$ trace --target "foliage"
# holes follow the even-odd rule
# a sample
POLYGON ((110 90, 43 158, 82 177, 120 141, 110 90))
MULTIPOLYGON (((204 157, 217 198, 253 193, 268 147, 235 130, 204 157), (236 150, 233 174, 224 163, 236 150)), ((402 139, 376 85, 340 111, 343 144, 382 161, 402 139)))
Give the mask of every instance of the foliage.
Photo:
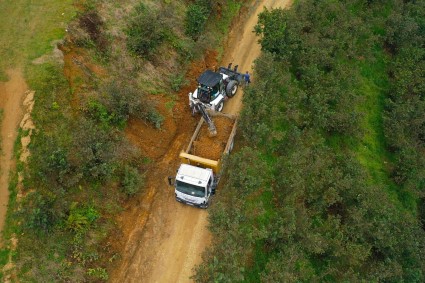
POLYGON ((201 36, 206 28, 208 20, 214 21, 218 19, 222 16, 224 10, 231 9, 234 4, 243 1, 236 1, 214 0, 196 0, 188 6, 186 11, 185 20, 185 31, 186 35, 191 37, 194 40, 198 40, 201 36))
POLYGON ((272 53, 274 57, 290 63, 291 72, 302 85, 303 92, 295 94, 303 97, 301 101, 306 109, 304 123, 308 126, 318 127, 331 133, 335 133, 355 135, 359 135, 358 122, 361 114, 354 109, 347 109, 345 105, 353 105, 358 104, 360 99, 355 87, 359 79, 356 70, 353 65, 347 66, 347 62, 355 63, 354 58, 367 55, 365 49, 359 49, 360 45, 369 45, 370 43, 363 38, 371 37, 361 28, 363 20, 344 11, 344 4, 340 2, 327 2, 319 1, 312 6, 303 1, 287 14, 281 8, 270 11, 266 9, 259 15, 259 22, 254 30, 262 37, 260 41, 263 50, 272 53), (288 20, 292 14, 296 14, 302 18, 296 22, 288 20), (327 11, 327 15, 322 11, 327 11), (313 26, 312 22, 317 22, 313 26))
POLYGON ((163 25, 157 12, 151 10, 141 2, 134 10, 129 20, 128 26, 126 30, 127 38, 127 48, 133 53, 138 56, 144 57, 148 56, 154 52, 164 39, 164 34, 163 25))
MULTIPOLYGON (((407 179, 418 185, 424 173, 417 153, 424 150, 407 146, 420 144, 422 107, 419 99, 401 111, 386 116, 386 125, 397 124, 390 133, 382 118, 389 75, 397 75, 402 68, 398 67, 387 73, 387 58, 383 47, 397 41, 384 38, 385 33, 400 28, 398 24, 391 28, 385 25, 392 21, 399 23, 403 14, 387 21, 389 12, 399 10, 404 5, 418 13, 417 7, 411 2, 401 5, 399 1, 360 1, 300 1, 290 10, 265 10, 260 16, 256 31, 260 35, 263 54, 256 62, 255 73, 256 81, 244 94, 244 103, 239 126, 245 147, 230 158, 225 177, 227 181, 211 208, 209 216, 213 242, 203 256, 204 262, 197 267, 194 279, 199 282, 422 282, 425 277, 425 233, 416 214, 402 205, 402 184, 408 184, 407 179), (401 172, 396 167, 392 173, 391 154, 386 152, 384 131, 397 150, 410 152, 402 155, 410 158, 401 163, 407 166, 401 172), (403 174, 403 178, 392 182, 390 174, 403 174), (360 147, 370 147, 367 152, 376 152, 371 155, 361 152, 360 147), (393 197, 391 190, 397 190, 398 197, 393 197), (408 131, 407 124, 415 126, 408 131)), ((421 52, 411 53, 416 60, 409 68, 418 67, 405 73, 404 80, 413 79, 406 90, 421 90, 421 52)), ((392 92, 387 108, 393 107, 398 92, 392 92)), ((392 46, 399 52, 400 46, 392 46)))
POLYGON ((26 213, 26 226, 35 230, 38 231, 48 232, 57 224, 60 216, 55 213, 54 206, 56 196, 34 193, 26 198, 26 202, 25 206, 28 207, 26 213))
POLYGON ((392 13, 387 22, 388 33, 385 41, 394 58, 391 64, 390 75, 391 88, 385 115, 385 124, 386 134, 390 148, 395 153, 396 165, 393 171, 393 178, 395 182, 407 190, 413 192, 424 199, 425 193, 425 156, 417 153, 425 151, 425 98, 424 94, 425 86, 425 55, 423 47, 425 43, 425 36, 423 18, 425 14, 425 6, 421 3, 406 3, 402 2, 392 13))
POLYGON ((210 11, 207 7, 199 3, 194 2, 196 3, 189 5, 186 13, 185 26, 185 34, 196 40, 204 30, 206 22, 208 18, 210 11))
POLYGON ((73 202, 71 205, 68 217, 66 220, 66 228, 74 231, 75 232, 81 232, 89 228, 92 223, 100 217, 99 212, 94 208, 90 206, 84 207, 78 206, 78 202, 73 202))
POLYGON ((124 167, 124 171, 122 179, 122 188, 124 192, 127 196, 132 196, 139 192, 144 183, 144 180, 136 168, 135 168, 128 165, 124 167))
POLYGON ((97 279, 102 279, 100 280, 107 281, 109 278, 109 276, 106 270, 107 269, 101 268, 89 268, 87 272, 88 275, 97 279))

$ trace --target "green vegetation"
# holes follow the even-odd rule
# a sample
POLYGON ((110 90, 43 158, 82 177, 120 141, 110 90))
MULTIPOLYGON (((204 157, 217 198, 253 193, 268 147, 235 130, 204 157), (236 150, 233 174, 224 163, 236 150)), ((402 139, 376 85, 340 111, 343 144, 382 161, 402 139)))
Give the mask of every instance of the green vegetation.
POLYGON ((194 279, 199 282, 423 282, 425 277, 425 233, 423 229, 423 201, 425 166, 423 161, 424 141, 422 134, 424 129, 423 86, 425 79, 423 74, 424 4, 416 2, 389 1, 299 1, 288 11, 277 9, 263 11, 255 29, 260 36, 263 54, 256 62, 255 72, 256 82, 244 93, 244 105, 239 126, 243 141, 243 149, 229 158, 225 177, 227 181, 209 212, 213 244, 205 253, 203 264, 197 267, 194 279))
POLYGON ((201 34, 204 31, 205 25, 210 13, 210 7, 208 7, 208 3, 205 3, 206 1, 199 0, 194 3, 189 5, 186 15, 185 22, 185 33, 194 39, 197 39, 201 34))
POLYGON ((2 28, 0 31, 1 44, 0 45, 0 68, 2 75, 6 69, 17 66, 23 66, 25 63, 51 51, 52 50, 51 41, 62 38, 65 34, 66 24, 75 14, 75 9, 72 5, 73 1, 69 0, 60 1, 60 4, 53 0, 43 0, 39 1, 35 4, 27 1, 17 0, 19 1, 3 1, 0 5, 1 10, 0 25, 2 28))
POLYGON ((391 173, 393 181, 404 191, 420 198, 418 210, 423 226, 425 222, 424 214, 425 184, 425 155, 423 154, 425 147, 425 98, 424 94, 425 86, 425 55, 423 47, 425 40, 423 16, 425 15, 425 7, 423 3, 407 3, 400 6, 392 12, 387 22, 388 30, 385 39, 385 45, 392 58, 389 69, 390 87, 388 98, 385 105, 384 126, 389 147, 394 156, 394 167, 391 173))
POLYGON ((165 28, 164 27, 164 22, 162 22, 159 16, 157 11, 152 11, 147 8, 143 3, 141 3, 134 8, 134 13, 130 19, 129 25, 126 31, 128 37, 127 41, 127 45, 128 49, 136 55, 141 56, 152 54, 161 43, 164 39, 165 28))

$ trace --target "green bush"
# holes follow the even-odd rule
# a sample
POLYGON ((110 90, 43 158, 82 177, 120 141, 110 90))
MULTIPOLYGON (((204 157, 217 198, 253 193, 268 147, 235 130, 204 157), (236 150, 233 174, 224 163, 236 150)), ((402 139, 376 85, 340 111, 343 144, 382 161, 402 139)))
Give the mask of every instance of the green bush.
POLYGON ((157 12, 147 8, 143 3, 140 3, 134 10, 129 20, 129 23, 125 31, 127 35, 127 47, 129 51, 138 56, 145 57, 153 53, 163 41, 165 36, 164 31, 163 24, 157 12))
POLYGON ((148 113, 147 120, 150 121, 157 129, 161 128, 161 126, 163 122, 164 118, 159 112, 154 109, 153 109, 148 113))
POLYGON ((124 125, 128 117, 125 116, 118 112, 121 109, 115 109, 118 111, 109 111, 104 104, 94 99, 92 99, 87 102, 86 107, 86 111, 87 115, 96 121, 104 127, 112 126, 113 125, 121 127, 124 125))
POLYGON ((88 229, 91 224, 100 217, 99 213, 96 209, 91 206, 79 206, 77 202, 73 202, 71 205, 68 217, 66 221, 66 228, 71 230, 77 233, 83 232, 88 229))
POLYGON ((88 114, 97 121, 101 122, 101 124, 115 126, 121 129, 125 126, 130 116, 132 116, 147 121, 160 128, 163 118, 157 111, 154 106, 153 103, 145 99, 145 95, 130 82, 122 83, 124 80, 118 79, 119 82, 109 82, 100 88, 101 94, 99 100, 101 102, 89 100, 89 101, 86 107, 88 114))
POLYGON ((33 193, 27 197, 26 202, 27 211, 24 213, 25 221, 27 227, 32 229, 46 232, 50 231, 58 222, 60 216, 58 214, 54 209, 56 198, 55 196, 48 196, 37 193, 33 193))
POLYGON ((109 276, 105 268, 101 268, 99 267, 97 268, 89 268, 87 272, 87 273, 89 276, 99 280, 106 281, 109 279, 109 276))
POLYGON ((206 6, 196 3, 194 4, 189 5, 186 13, 185 24, 185 33, 193 39, 196 40, 204 30, 206 22, 209 16, 210 12, 206 6))
POLYGON ((141 176, 137 169, 129 165, 124 166, 124 171, 122 179, 122 189, 125 194, 130 197, 138 193, 143 185, 144 181, 143 176, 141 176))

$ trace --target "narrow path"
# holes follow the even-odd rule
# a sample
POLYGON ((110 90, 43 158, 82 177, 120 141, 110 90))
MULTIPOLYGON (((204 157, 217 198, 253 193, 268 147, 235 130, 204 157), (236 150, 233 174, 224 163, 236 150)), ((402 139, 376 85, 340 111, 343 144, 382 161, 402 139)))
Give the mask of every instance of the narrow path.
POLYGON ((15 165, 12 159, 13 153, 14 143, 17 137, 17 130, 23 114, 22 107, 22 102, 24 98, 24 95, 28 88, 23 77, 22 70, 17 69, 7 71, 7 74, 10 79, 8 82, 0 83, 0 108, 3 111, 1 127, 1 147, 0 168, 1 172, 0 179, 0 233, 3 229, 9 196, 8 186, 9 182, 10 169, 15 165))
MULTIPOLYGON (((173 176, 179 164, 178 155, 191 133, 177 135, 170 148, 159 163, 158 162, 148 177, 146 192, 139 205, 126 215, 132 215, 134 223, 130 231, 124 231, 124 235, 130 235, 125 241, 125 249, 120 265, 112 273, 110 282, 191 282, 190 278, 193 267, 201 262, 201 255, 205 248, 209 245, 211 236, 207 228, 207 222, 208 211, 181 204, 175 201, 173 189, 167 185, 167 176, 173 176)), ((250 9, 249 17, 245 21, 234 26, 221 64, 226 65, 230 62, 240 65, 239 71, 252 70, 253 61, 260 55, 260 46, 256 43, 258 39, 252 31, 257 21, 257 14, 262 11, 264 6, 269 8, 286 7, 291 2, 286 0, 263 0, 255 2, 255 6, 250 9)), ((232 113, 238 113, 242 105, 242 92, 238 92, 236 96, 228 101, 223 112, 232 113)))

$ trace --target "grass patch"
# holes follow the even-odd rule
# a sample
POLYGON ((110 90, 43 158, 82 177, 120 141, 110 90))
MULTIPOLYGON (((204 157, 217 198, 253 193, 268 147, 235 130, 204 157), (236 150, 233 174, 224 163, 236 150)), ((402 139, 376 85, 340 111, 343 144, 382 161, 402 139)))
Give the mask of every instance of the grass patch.
POLYGON ((362 77, 360 91, 365 101, 358 108, 359 112, 364 114, 361 124, 364 134, 355 147, 354 150, 359 161, 366 169, 369 175, 369 184, 382 186, 387 192, 391 200, 396 204, 398 208, 407 210, 414 215, 416 215, 417 207, 415 197, 410 193, 401 189, 389 177, 390 172, 389 169, 394 158, 386 149, 387 147, 384 134, 383 119, 384 108, 386 95, 384 94, 388 91, 389 85, 386 75, 387 68, 385 56, 382 49, 376 49, 374 53, 376 60, 375 62, 365 62, 360 65, 361 73, 362 77))
POLYGON ((5 71, 1 69, 0 70, 0 82, 5 82, 9 80, 9 78, 5 71))
POLYGON ((51 42, 56 39, 64 38, 66 25, 69 20, 75 16, 75 8, 72 0, 65 0, 61 1, 47 0, 31 1, 17 0, 15 1, 4 1, 0 2, 0 32, 0 56, 2 59, 0 62, 0 74, 4 74, 4 70, 10 68, 17 66, 22 66, 30 63, 30 61, 52 50, 51 42))
MULTIPOLYGON (((4 267, 7 264, 9 257, 10 250, 8 249, 1 249, 0 252, 0 267, 4 267)), ((3 279, 4 275, 0 270, 0 279, 3 279)))
POLYGON ((9 249, 0 249, 0 266, 4 266, 8 261, 8 258, 10 251, 9 249))

